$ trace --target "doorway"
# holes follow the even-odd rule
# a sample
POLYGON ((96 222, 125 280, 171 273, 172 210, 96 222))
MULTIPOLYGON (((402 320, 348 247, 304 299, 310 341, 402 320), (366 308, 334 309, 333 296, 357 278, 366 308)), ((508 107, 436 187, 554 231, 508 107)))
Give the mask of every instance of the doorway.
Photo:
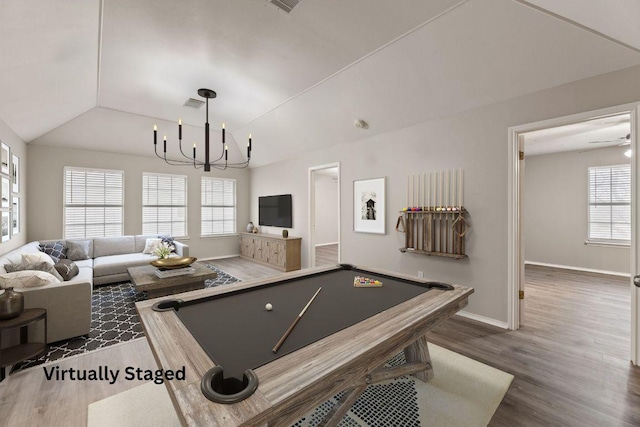
MULTIPOLYGON (((509 198, 508 275, 508 301, 509 329, 519 329, 522 312, 522 299, 524 288, 524 223, 528 220, 524 217, 523 202, 523 189, 526 152, 522 157, 526 135, 546 129, 576 125, 598 119, 600 120, 625 114, 629 116, 629 134, 611 138, 612 143, 616 143, 615 139, 629 143, 628 148, 636 154, 637 140, 636 126, 640 113, 640 102, 604 109, 509 128, 509 198)), ((639 198, 638 171, 638 156, 634 154, 631 158, 631 204, 629 261, 630 278, 639 273, 638 253, 638 235, 636 202, 639 198)), ((638 359, 638 300, 640 293, 630 280, 628 280, 631 294, 631 360, 635 365, 638 359)), ((578 210, 587 210, 585 206, 574 208, 578 210)), ((594 143, 589 149, 597 148, 594 143)))
POLYGON ((339 163, 333 163, 309 168, 309 244, 308 248, 309 258, 309 266, 314 267, 324 265, 334 265, 340 262, 340 174, 339 163))

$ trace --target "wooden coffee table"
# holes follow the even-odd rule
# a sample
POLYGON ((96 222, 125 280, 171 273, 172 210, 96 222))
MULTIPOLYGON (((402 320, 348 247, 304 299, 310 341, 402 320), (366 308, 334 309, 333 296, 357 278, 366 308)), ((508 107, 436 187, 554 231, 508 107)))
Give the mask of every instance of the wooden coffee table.
POLYGON ((135 288, 138 292, 145 291, 149 299, 204 288, 204 282, 208 279, 214 279, 218 276, 216 272, 200 263, 196 262, 191 265, 195 272, 190 274, 166 278, 160 278, 156 276, 155 272, 157 268, 151 265, 132 267, 127 269, 135 288))

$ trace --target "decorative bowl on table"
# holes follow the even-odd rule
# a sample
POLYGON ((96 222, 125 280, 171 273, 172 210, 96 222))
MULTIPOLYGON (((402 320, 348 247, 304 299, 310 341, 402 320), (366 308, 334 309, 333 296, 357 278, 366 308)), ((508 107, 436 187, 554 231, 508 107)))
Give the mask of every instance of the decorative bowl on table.
POLYGON ((184 268, 189 266, 198 259, 194 257, 170 257, 168 258, 153 260, 150 264, 158 268, 163 269, 171 269, 184 268))

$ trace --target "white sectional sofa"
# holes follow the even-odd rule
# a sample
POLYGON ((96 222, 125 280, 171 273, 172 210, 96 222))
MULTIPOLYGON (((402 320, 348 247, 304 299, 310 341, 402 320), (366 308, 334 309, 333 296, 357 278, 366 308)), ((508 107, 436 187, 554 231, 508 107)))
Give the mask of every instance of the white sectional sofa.
MULTIPOLYGON (((75 240, 89 241, 88 259, 74 261, 80 272, 68 281, 31 288, 14 288, 24 294, 25 308, 43 307, 47 309, 48 326, 47 339, 48 343, 88 334, 90 330, 93 286, 130 280, 126 268, 134 266, 145 265, 158 257, 142 253, 148 238, 158 238, 154 236, 135 235, 129 236, 111 237, 75 240)), ((0 274, 6 273, 4 265, 21 263, 23 253, 37 253, 41 243, 65 241, 61 240, 47 240, 31 242, 0 257, 0 274)), ((178 256, 189 256, 189 246, 174 240, 175 251, 178 256)), ((38 337, 43 335, 43 327, 40 323, 29 327, 29 334, 38 337)))

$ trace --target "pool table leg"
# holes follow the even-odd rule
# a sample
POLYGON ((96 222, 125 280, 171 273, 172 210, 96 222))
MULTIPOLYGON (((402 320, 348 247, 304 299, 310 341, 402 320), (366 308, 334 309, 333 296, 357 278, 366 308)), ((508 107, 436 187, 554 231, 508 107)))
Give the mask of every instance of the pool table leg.
POLYGON ((433 378, 434 374, 428 347, 426 336, 422 336, 404 349, 404 353, 407 363, 422 362, 426 364, 427 368, 423 371, 412 374, 414 376, 424 382, 427 382, 433 378))
POLYGON ((367 386, 366 384, 350 390, 346 392, 342 398, 331 410, 317 426, 318 427, 336 427, 361 394, 366 390, 367 386))

